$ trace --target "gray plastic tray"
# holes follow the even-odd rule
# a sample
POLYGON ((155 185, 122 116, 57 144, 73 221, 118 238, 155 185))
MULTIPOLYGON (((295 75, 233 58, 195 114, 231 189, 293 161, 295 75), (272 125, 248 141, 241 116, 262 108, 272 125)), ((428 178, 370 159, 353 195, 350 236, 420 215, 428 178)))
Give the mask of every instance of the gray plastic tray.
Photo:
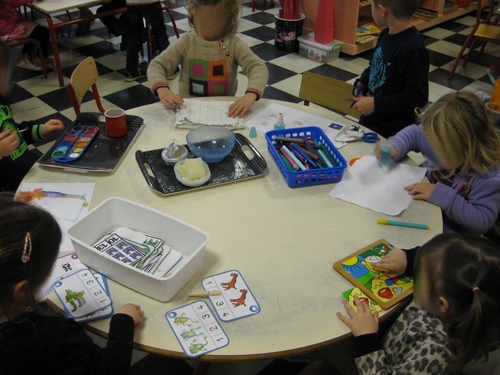
MULTIPOLYGON (((223 184, 231 183, 258 177, 264 174, 267 168, 267 163, 260 153, 245 136, 236 133, 236 141, 233 150, 221 162, 208 164, 211 172, 211 178, 204 184, 198 187, 188 187, 183 185, 176 179, 173 166, 167 166, 161 157, 161 153, 164 149, 159 149, 147 151, 136 150, 136 160, 148 184, 153 191, 165 196, 173 194, 202 189, 223 184)), ((194 158, 196 157, 188 148, 188 158, 194 158)))

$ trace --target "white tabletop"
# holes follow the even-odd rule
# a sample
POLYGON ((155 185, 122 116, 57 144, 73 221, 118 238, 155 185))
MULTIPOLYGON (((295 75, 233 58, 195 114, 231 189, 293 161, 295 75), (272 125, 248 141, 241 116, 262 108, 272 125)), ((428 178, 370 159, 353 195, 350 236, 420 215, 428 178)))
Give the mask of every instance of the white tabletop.
POLYGON ((105 0, 40 0, 28 5, 33 8, 43 13, 50 14, 61 12, 68 10, 73 9, 84 7, 90 7, 98 5, 107 1, 105 0))
MULTIPOLYGON (((327 196, 336 184, 330 184, 293 189, 289 188, 267 150, 264 134, 259 131, 258 138, 249 138, 268 162, 268 171, 260 178, 164 197, 150 189, 140 171, 135 158, 135 151, 139 149, 144 151, 162 148, 173 138, 183 141, 188 130, 174 130, 174 113, 157 103, 127 111, 144 118, 145 127, 113 175, 74 173, 36 166, 29 172, 24 182, 97 182, 91 208, 111 196, 119 196, 162 211, 202 229, 210 235, 202 268, 168 303, 161 303, 110 281, 111 296, 115 307, 131 302, 141 305, 146 315, 145 324, 137 329, 135 338, 138 348, 180 357, 184 355, 164 316, 167 311, 186 304, 186 292, 201 290, 201 278, 234 269, 240 271, 260 304, 261 311, 253 316, 222 324, 230 340, 230 345, 202 357, 208 360, 226 360, 274 357, 306 351, 340 338, 350 332, 334 313, 343 311, 341 292, 353 287, 331 267, 335 261, 383 237, 398 247, 413 247, 421 244, 442 231, 441 210, 428 202, 414 201, 397 220, 428 223, 432 230, 423 230, 377 225, 376 220, 388 216, 327 196)), ((373 144, 357 142, 340 149, 346 160, 372 152, 373 144)), ((330 111, 282 102, 278 103, 328 118, 333 121, 348 124, 348 120, 330 111)), ((90 322, 91 329, 107 333, 109 320, 90 322)), ((254 105, 248 118, 275 101, 262 99, 254 105)), ((239 131, 248 137, 248 129, 239 131)))

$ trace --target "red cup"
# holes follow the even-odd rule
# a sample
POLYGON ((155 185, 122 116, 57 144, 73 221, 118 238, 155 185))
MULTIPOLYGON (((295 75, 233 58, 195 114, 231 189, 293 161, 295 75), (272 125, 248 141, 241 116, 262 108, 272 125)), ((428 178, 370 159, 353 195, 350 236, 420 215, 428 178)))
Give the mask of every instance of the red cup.
POLYGON ((106 134, 111 137, 120 137, 127 134, 127 126, 126 119, 125 110, 118 108, 113 108, 108 110, 104 112, 106 127, 106 134))

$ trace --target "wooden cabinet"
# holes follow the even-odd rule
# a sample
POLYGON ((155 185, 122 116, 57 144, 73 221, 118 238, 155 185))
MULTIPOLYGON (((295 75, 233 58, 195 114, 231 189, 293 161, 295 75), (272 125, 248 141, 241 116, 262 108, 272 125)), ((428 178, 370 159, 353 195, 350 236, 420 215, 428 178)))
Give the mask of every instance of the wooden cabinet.
MULTIPOLYGON (((363 44, 356 44, 356 31, 359 25, 364 23, 368 20, 373 21, 371 14, 371 5, 360 5, 359 0, 335 0, 335 39, 343 42, 341 52, 351 55, 355 55, 375 47, 376 43, 376 38, 363 44)), ((427 21, 421 20, 417 20, 413 23, 420 31, 434 26, 446 21, 459 17, 476 9, 475 4, 463 8, 459 8, 449 13, 445 13, 445 0, 422 0, 421 7, 437 12, 435 17, 427 21)))

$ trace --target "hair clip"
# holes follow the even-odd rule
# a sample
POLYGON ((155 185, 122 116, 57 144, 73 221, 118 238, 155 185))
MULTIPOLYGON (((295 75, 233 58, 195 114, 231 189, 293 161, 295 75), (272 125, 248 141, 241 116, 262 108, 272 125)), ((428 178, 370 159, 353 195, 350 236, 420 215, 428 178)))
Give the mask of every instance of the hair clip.
POLYGON ((31 256, 32 248, 32 244, 31 237, 29 232, 26 232, 25 238, 24 247, 21 259, 22 262, 25 263, 29 262, 31 256))
POLYGON ((474 293, 481 290, 480 289, 477 285, 476 288, 475 286, 472 290, 474 293))

